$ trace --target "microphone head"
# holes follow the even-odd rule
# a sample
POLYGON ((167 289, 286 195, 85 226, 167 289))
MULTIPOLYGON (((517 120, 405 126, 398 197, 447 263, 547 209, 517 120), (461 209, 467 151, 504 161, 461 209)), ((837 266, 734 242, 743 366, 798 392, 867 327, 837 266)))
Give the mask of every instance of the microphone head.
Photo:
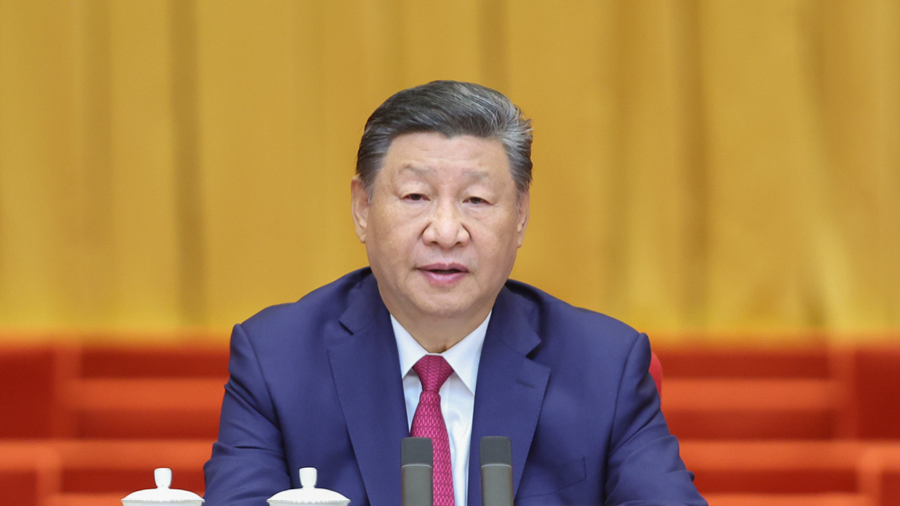
POLYGON ((484 466, 488 464, 502 464, 511 466, 512 462, 511 443, 509 437, 497 436, 486 436, 481 439, 480 444, 480 465, 484 466))
POLYGON ((433 447, 431 438, 413 437, 405 437, 401 443, 401 465, 418 464, 433 466, 433 447))

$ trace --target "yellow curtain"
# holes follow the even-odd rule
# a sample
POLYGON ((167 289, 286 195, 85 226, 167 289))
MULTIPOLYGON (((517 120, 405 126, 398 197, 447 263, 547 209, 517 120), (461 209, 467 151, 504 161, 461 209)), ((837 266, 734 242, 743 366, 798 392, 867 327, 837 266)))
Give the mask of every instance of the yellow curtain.
POLYGON ((357 142, 367 115, 392 92, 437 78, 478 81, 505 92, 533 118, 535 175, 530 229, 513 275, 575 304, 601 311, 673 339, 712 335, 887 335, 900 329, 900 7, 898 1, 706 0, 680 1, 409 0, 167 1, 0 1, 0 329, 3 333, 69 330, 162 331, 195 328, 222 331, 267 305, 291 300, 367 262, 349 216, 349 187, 357 142))

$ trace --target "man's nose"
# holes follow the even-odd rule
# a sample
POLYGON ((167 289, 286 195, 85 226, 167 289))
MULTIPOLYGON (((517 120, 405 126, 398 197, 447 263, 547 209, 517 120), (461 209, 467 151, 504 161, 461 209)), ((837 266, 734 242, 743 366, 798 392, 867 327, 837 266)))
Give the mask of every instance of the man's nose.
POLYGON ((429 221, 423 234, 423 238, 426 244, 435 244, 445 248, 451 248, 457 245, 468 243, 469 235, 465 223, 464 217, 460 212, 459 208, 453 202, 439 202, 434 208, 432 212, 429 216, 429 221))

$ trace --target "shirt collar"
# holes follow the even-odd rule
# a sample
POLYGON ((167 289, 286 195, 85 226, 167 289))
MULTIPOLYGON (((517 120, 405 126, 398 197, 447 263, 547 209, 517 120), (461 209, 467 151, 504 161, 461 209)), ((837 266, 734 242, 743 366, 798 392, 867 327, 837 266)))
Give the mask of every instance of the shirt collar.
MULTIPOLYGON (((491 314, 490 312, 485 319, 477 328, 455 345, 441 354, 471 393, 474 394, 477 380, 477 373, 484 341, 491 314)), ((419 360, 428 353, 392 315, 390 317, 398 350, 400 362, 401 377, 405 377, 419 360)))

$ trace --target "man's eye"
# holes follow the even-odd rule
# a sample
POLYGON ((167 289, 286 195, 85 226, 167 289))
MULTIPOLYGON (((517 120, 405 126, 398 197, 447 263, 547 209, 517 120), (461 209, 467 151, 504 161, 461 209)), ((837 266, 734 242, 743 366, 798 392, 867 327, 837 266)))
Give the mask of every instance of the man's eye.
POLYGON ((420 201, 425 200, 425 196, 423 194, 415 193, 410 193, 412 194, 408 194, 403 198, 406 200, 416 201, 420 201))
POLYGON ((486 204, 487 202, 486 200, 480 197, 471 196, 473 197, 468 197, 465 201, 472 204, 478 205, 482 204, 486 204))

